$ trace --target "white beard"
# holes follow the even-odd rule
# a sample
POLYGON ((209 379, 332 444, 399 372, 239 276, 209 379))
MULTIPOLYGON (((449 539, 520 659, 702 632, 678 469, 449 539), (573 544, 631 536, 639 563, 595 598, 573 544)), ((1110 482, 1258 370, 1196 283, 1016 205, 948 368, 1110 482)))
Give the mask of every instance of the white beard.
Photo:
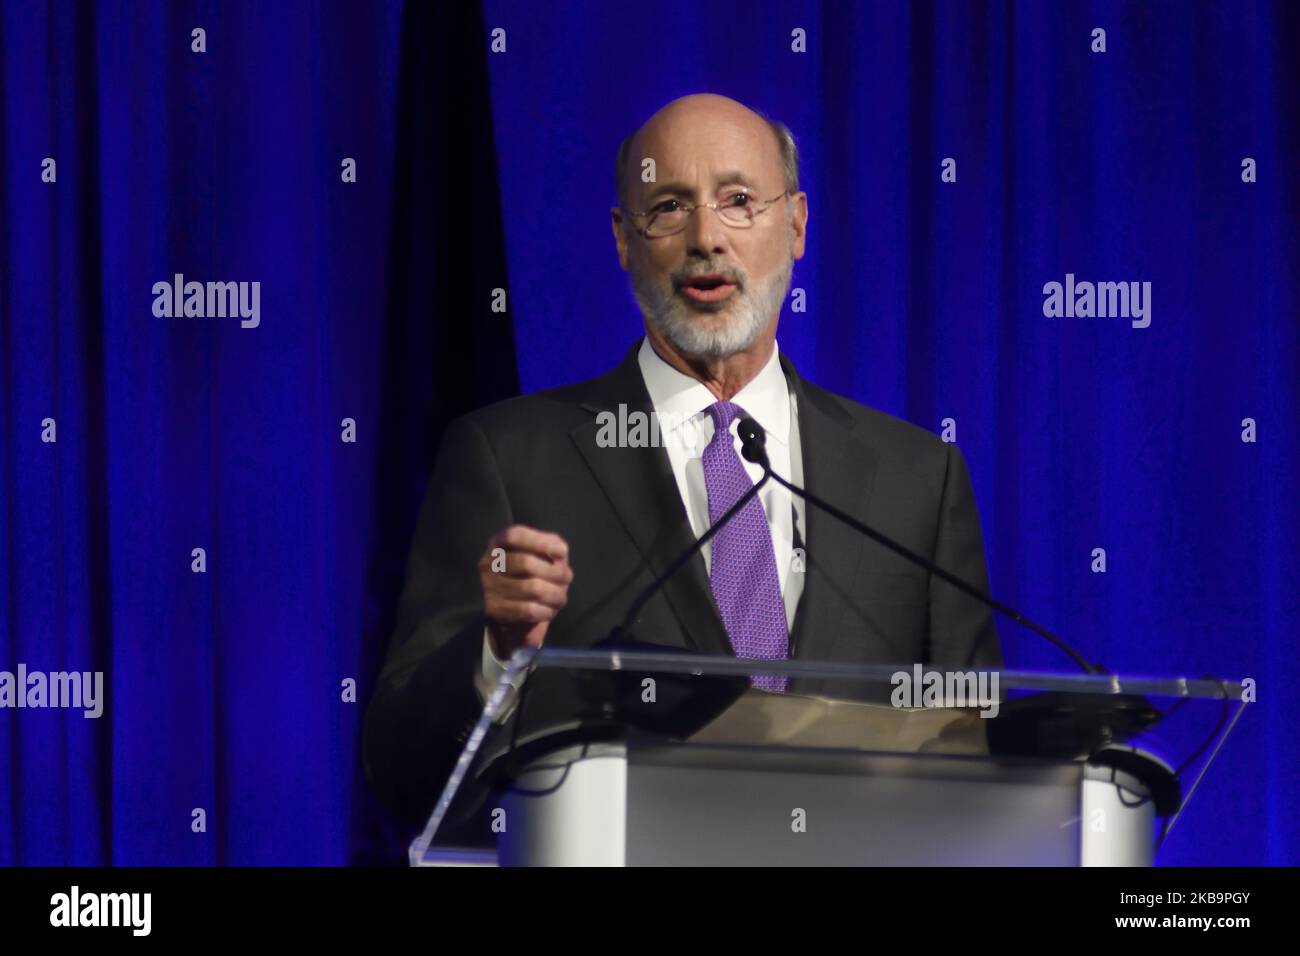
POLYGON ((633 295, 644 316, 679 350, 688 355, 712 359, 725 358, 748 348, 773 318, 779 314, 792 277, 793 257, 789 257, 781 269, 752 287, 739 288, 716 310, 696 310, 670 290, 666 294, 660 284, 644 280, 643 275, 633 268, 631 274, 633 295))

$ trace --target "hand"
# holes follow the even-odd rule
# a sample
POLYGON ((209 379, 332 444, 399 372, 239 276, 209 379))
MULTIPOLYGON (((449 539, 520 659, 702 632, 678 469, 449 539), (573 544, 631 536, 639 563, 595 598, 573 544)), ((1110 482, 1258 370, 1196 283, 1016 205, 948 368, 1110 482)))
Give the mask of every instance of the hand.
POLYGON ((539 647, 543 642, 550 622, 567 602, 568 588, 574 577, 568 558, 568 545, 559 535, 515 524, 493 535, 489 540, 478 567, 492 649, 499 659, 505 660, 521 647, 539 647))

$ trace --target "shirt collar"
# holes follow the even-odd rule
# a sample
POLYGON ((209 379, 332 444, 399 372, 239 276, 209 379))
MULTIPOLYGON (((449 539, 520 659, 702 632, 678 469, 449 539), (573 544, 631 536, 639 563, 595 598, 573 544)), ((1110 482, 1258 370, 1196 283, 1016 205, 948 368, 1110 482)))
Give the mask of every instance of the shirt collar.
MULTIPOLYGON (((638 363, 654 409, 659 416, 677 427, 701 413, 718 400, 699 380, 681 372, 666 362, 654 349, 646 336, 638 353, 638 363)), ((741 407, 761 425, 769 439, 774 439, 784 445, 789 442, 790 406, 788 383, 779 362, 779 347, 774 343, 771 355, 759 373, 730 400, 741 407)))

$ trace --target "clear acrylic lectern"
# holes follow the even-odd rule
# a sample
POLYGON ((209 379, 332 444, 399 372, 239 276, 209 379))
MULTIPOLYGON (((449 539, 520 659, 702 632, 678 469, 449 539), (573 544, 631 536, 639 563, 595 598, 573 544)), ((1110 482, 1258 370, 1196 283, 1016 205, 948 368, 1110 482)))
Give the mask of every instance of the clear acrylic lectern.
POLYGON ((924 667, 756 660, 636 650, 549 649, 517 652, 477 721, 423 831, 410 847, 411 865, 470 863, 512 865, 1148 865, 1245 708, 1240 681, 1016 671, 943 672, 924 667), (490 814, 496 853, 440 845, 440 828, 471 813, 490 814), (754 674, 786 675, 787 692, 773 693, 750 686, 754 674))

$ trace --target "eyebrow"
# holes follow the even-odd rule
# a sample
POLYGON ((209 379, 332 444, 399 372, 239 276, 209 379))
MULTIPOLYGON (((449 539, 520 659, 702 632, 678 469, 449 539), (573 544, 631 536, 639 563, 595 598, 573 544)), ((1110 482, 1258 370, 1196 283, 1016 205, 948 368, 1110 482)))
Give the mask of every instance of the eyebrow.
MULTIPOLYGON (((714 187, 715 191, 725 186, 740 185, 752 190, 756 188, 754 184, 748 176, 742 172, 733 170, 722 173, 714 178, 714 187)), ((687 194, 693 192, 693 187, 680 181, 668 181, 670 182, 649 184, 651 188, 646 194, 647 199, 666 193, 679 194, 687 194)))

